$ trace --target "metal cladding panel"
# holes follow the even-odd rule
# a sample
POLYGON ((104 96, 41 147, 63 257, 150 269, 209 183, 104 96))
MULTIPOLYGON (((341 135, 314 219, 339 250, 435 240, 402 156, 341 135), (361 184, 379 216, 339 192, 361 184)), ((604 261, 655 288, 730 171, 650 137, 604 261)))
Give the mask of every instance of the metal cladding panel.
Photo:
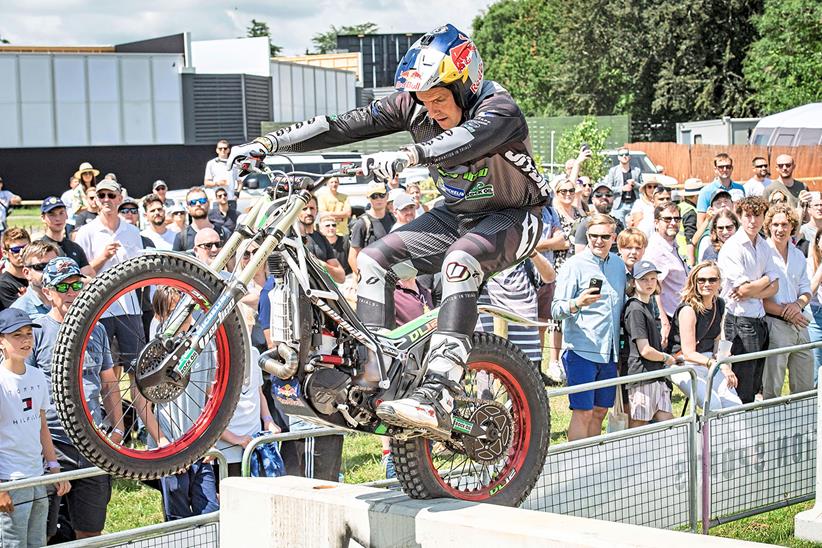
POLYGON ((252 75, 244 75, 245 81, 246 129, 246 140, 252 139, 259 135, 262 122, 271 120, 273 115, 272 108, 272 84, 271 79, 252 75))

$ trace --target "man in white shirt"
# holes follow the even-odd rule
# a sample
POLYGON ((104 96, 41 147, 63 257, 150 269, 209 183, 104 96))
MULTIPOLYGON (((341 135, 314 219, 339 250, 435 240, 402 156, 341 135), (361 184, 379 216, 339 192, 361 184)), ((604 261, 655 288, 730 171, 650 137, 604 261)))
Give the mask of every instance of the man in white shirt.
POLYGON ((758 156, 753 158, 752 164, 753 168, 753 175, 748 181, 744 183, 745 196, 763 196, 766 187, 770 185, 772 181, 767 177, 769 165, 767 159, 758 156))
POLYGON ((171 250, 173 245, 176 234, 167 227, 166 218, 166 213, 163 202, 160 196, 156 194, 149 194, 143 198, 143 207, 146 220, 146 227, 140 234, 153 242, 155 248, 163 250, 171 250))
POLYGON ((810 200, 808 209, 809 219, 807 223, 801 226, 800 231, 801 237, 812 244, 815 238, 817 232, 822 226, 822 193, 815 191, 810 193, 810 200))
MULTIPOLYGON (((811 289, 804 255, 791 241, 791 235, 798 229, 799 219, 794 209, 783 205, 770 207, 765 220, 765 230, 769 237, 767 241, 772 251, 772 260, 778 271, 779 289, 775 296, 764 300, 764 304, 769 334, 769 350, 811 342, 808 330, 809 320, 802 312, 811 300, 811 289)), ((786 370, 789 370, 789 386, 792 394, 814 389, 814 360, 810 349, 786 354, 780 354, 766 359, 763 377, 763 398, 768 399, 781 396, 786 370)))
POLYGON ((225 188, 228 193, 228 199, 231 206, 236 208, 236 201, 242 186, 238 185, 232 169, 228 165, 227 161, 229 154, 230 146, 227 140, 223 139, 217 143, 216 148, 217 156, 209 161, 206 166, 204 180, 204 186, 208 189, 215 189, 221 187, 225 188))
MULTIPOLYGON (((732 343, 732 355, 761 351, 766 345, 768 329, 764 320, 765 312, 762 300, 774 297, 779 289, 778 270, 772 259, 772 249, 759 234, 764 222, 768 204, 762 197, 746 197, 737 203, 736 211, 740 222, 740 229, 722 245, 717 261, 724 279, 721 294, 726 303, 726 314, 724 322, 725 338, 732 343)), ((761 390, 764 365, 764 359, 733 363, 733 370, 738 380, 737 392, 743 403, 750 403, 761 390)))
MULTIPOLYGON (((99 274, 112 267, 139 254, 143 248, 143 242, 138 228, 120 218, 118 214, 118 209, 123 200, 122 188, 116 181, 104 180, 97 184, 97 196, 100 206, 100 212, 96 218, 79 229, 75 240, 83 249, 89 259, 92 268, 99 274)), ((112 304, 103 314, 100 321, 106 329, 112 348, 119 348, 119 356, 113 361, 130 373, 138 354, 145 345, 144 329, 142 324, 140 302, 136 291, 131 291, 120 298, 116 304, 112 304), (112 344, 116 340, 119 345, 112 344)))

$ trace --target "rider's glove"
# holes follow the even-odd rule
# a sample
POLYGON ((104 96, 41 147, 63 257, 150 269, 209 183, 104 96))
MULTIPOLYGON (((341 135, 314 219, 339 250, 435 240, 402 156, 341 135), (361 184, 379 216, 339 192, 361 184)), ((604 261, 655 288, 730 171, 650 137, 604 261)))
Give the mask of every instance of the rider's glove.
POLYGON ((232 147, 227 162, 229 168, 236 168, 241 171, 247 171, 252 165, 256 166, 266 154, 272 152, 274 147, 272 141, 266 137, 260 137, 252 142, 232 147))
POLYGON ((363 156, 362 166, 363 174, 366 176, 372 175, 375 179, 385 182, 391 181, 401 171, 413 163, 411 156, 407 151, 397 151, 393 152, 380 152, 363 156))

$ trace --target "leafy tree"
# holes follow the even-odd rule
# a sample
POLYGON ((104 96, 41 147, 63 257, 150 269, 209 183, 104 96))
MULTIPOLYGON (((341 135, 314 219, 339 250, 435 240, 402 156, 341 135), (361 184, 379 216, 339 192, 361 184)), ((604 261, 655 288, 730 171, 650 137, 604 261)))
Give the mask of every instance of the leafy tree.
POLYGON ((807 103, 822 101, 822 3, 799 0, 765 0, 764 10, 761 15, 754 18, 754 23, 761 37, 753 44, 745 61, 744 74, 746 82, 754 90, 753 101, 762 114, 769 114, 796 107, 807 103))
POLYGON ((558 143, 556 157, 562 162, 577 157, 583 143, 587 143, 592 152, 591 158, 583 163, 580 170, 580 175, 588 176, 593 181, 599 181, 607 174, 607 159, 600 154, 605 148, 605 143, 611 128, 600 128, 594 116, 587 116, 579 124, 563 133, 558 143))
POLYGON ((282 47, 272 44, 270 36, 270 30, 268 24, 265 22, 252 19, 251 24, 247 29, 247 37, 268 37, 269 40, 270 56, 275 57, 282 51, 282 47))
POLYGON ((375 34, 378 30, 378 25, 372 22, 367 22, 356 25, 342 26, 338 28, 331 24, 329 31, 322 33, 315 34, 311 41, 314 45, 315 53, 322 54, 329 53, 335 50, 337 46, 337 35, 360 34, 375 34))
POLYGON ((554 100, 554 80, 561 51, 556 41, 556 35, 561 19, 556 13, 558 2, 554 0, 503 0, 493 4, 473 20, 473 38, 483 58, 485 77, 496 81, 508 89, 517 100, 520 107, 526 115, 553 115, 566 113, 561 103, 554 100))

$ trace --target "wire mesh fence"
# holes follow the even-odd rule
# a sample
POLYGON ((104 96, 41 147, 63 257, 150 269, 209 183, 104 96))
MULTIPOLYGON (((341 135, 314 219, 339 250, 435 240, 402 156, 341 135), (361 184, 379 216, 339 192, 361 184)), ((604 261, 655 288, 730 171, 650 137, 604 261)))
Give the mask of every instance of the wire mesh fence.
POLYGON ((549 454, 543 472, 534 489, 522 506, 527 509, 668 529, 680 528, 689 525, 691 513, 691 497, 689 485, 692 478, 689 463, 690 424, 681 424, 675 427, 663 430, 652 430, 636 435, 585 447, 556 451, 549 454))
POLYGON ((706 484, 709 489, 709 526, 737 519, 813 498, 815 493, 816 468, 817 404, 816 391, 800 395, 751 404, 741 408, 718 413, 707 418, 710 462, 710 477, 706 484))
POLYGON ((144 539, 135 541, 128 541, 118 544, 113 544, 107 545, 114 548, 215 548, 219 546, 219 521, 180 531, 176 531, 171 533, 161 533, 154 537, 144 539))

